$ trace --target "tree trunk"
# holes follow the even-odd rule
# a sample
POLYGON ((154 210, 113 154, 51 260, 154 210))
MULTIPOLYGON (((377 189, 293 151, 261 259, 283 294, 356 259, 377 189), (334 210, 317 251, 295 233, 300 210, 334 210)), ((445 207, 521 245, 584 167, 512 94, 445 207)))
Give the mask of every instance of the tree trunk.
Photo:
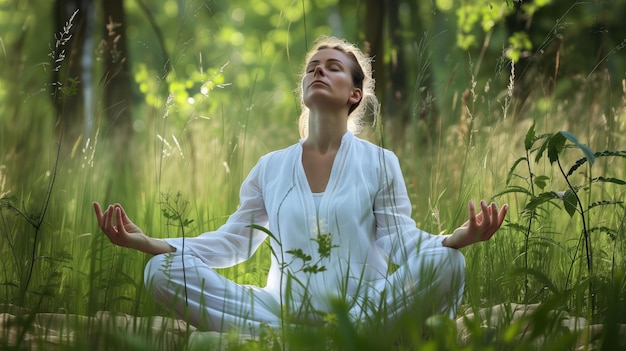
POLYGON ((385 98, 386 84, 387 86, 386 69, 384 60, 385 34, 385 15, 388 0, 367 0, 365 7, 366 8, 365 21, 364 25, 365 29, 365 49, 368 55, 374 59, 372 64, 373 76, 376 81, 376 94, 381 104, 384 108, 386 100, 385 98))
POLYGON ((387 12, 391 55, 388 65, 389 79, 384 89, 385 99, 388 102, 384 108, 389 126, 393 136, 393 140, 402 140, 404 136, 404 131, 410 119, 409 108, 409 102, 407 88, 407 73, 411 72, 406 67, 405 53, 403 38, 401 37, 402 27, 399 18, 399 0, 388 0, 389 7, 387 12))
POLYGON ((123 0, 108 0, 102 2, 105 31, 102 46, 104 61, 104 69, 101 83, 103 87, 104 115, 109 125, 109 130, 116 139, 114 143, 124 150, 131 136, 132 128, 131 91, 128 53, 127 49, 126 28, 123 0))
MULTIPOLYGON (((440 133, 439 112, 435 101, 444 98, 436 92, 435 82, 436 66, 443 64, 444 56, 436 55, 433 60, 433 47, 430 43, 435 34, 439 38, 439 32, 428 33, 428 29, 424 27, 421 11, 425 11, 423 6, 410 2, 410 8, 411 24, 414 35, 413 54, 405 57, 409 57, 407 65, 414 68, 409 71, 415 74, 409 78, 412 79, 412 97, 408 99, 411 103, 409 114, 409 122, 411 126, 411 134, 407 137, 415 139, 422 143, 429 143, 434 139, 438 138, 440 133)), ((430 14, 434 13, 434 9, 430 9, 430 14)), ((438 23, 436 18, 433 23, 438 23)), ((435 16, 442 17, 441 14, 435 16)))

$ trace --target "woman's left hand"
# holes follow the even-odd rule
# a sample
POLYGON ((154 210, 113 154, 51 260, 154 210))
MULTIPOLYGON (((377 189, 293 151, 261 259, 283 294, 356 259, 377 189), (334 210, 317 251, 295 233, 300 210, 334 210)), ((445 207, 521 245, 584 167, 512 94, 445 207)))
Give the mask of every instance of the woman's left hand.
POLYGON ((489 240, 502 225, 508 209, 508 205, 503 205, 499 212, 496 202, 489 205, 482 199, 480 203, 481 211, 477 215, 476 213, 474 202, 470 200, 469 207, 469 217, 468 221, 454 231, 452 235, 443 240, 443 245, 445 246, 458 249, 479 242, 489 240))

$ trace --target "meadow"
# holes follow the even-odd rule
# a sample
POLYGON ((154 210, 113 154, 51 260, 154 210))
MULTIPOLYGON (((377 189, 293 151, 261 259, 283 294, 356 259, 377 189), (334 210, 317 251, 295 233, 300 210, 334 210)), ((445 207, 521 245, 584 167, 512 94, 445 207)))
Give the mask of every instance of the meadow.
MULTIPOLYGON (((229 350, 317 349, 356 350, 575 350, 586 328, 573 332, 560 325, 565 315, 577 316, 606 327, 585 345, 607 350, 625 348, 619 328, 626 323, 625 157, 626 81, 616 82, 599 73, 580 82, 580 86, 565 93, 536 89, 521 110, 509 90, 486 89, 484 82, 468 86, 463 106, 440 111, 434 126, 418 120, 409 123, 401 136, 388 134, 389 116, 382 116, 364 137, 393 150, 399 156, 413 203, 413 215, 419 227, 432 233, 448 233, 465 221, 468 200, 485 199, 511 205, 505 225, 492 240, 463 250, 468 265, 462 313, 498 305, 536 304, 540 307, 520 321, 505 313, 495 323, 488 317, 464 321, 471 335, 461 341, 456 323, 440 319, 401 318, 402 322, 384 331, 380 325, 357 329, 339 313, 327 326, 284 333, 270 331, 254 342, 231 342, 229 350)), ((220 106, 207 116, 197 107, 180 106, 163 94, 160 108, 137 104, 132 139, 120 141, 101 118, 91 136, 69 141, 57 132, 48 96, 22 86, 22 96, 4 90, 0 107, 0 256, 0 312, 20 316, 3 324, 0 349, 11 350, 52 347, 44 339, 26 340, 39 313, 67 315, 66 323, 78 323, 79 332, 53 346, 59 350, 122 350, 185 349, 192 331, 181 332, 176 341, 150 325, 156 317, 170 315, 148 297, 142 277, 147 255, 112 246, 97 227, 91 203, 121 203, 134 220, 152 237, 194 236, 218 227, 237 206, 239 185, 261 154, 298 142, 296 110, 273 110, 265 92, 255 92, 238 104, 220 104, 220 96, 233 93, 227 87, 207 96, 202 103, 220 106), (80 317, 103 314, 137 316, 130 324, 80 322, 80 317), (280 124, 266 116, 287 115, 280 124), (17 337, 8 335, 11 328, 18 330, 17 337)), ((263 285, 269 262, 269 250, 263 246, 250 261, 221 272, 237 282, 263 285)), ((456 106, 465 92, 458 90, 445 105, 456 106)))

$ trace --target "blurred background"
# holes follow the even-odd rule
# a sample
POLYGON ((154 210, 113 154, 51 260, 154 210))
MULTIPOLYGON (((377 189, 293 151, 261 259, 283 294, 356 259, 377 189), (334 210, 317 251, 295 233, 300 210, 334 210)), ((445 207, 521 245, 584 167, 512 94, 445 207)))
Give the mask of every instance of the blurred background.
MULTIPOLYGON (((565 130, 579 138, 572 151, 555 144, 563 165, 573 165, 587 151, 624 151, 626 55, 626 0, 559 1, 553 0, 410 0, 227 0, 58 0, 52 1, 0 0, 0 201, 0 303, 47 311, 63 310, 86 315, 105 309, 137 314, 163 313, 147 297, 141 280, 145 255, 114 247, 98 232, 90 203, 122 203, 136 223, 152 236, 194 236, 218 227, 237 206, 240 182, 261 155, 297 142, 300 103, 296 93, 305 53, 319 35, 336 35, 356 44, 372 56, 381 114, 363 136, 398 153, 413 201, 414 216, 419 226, 433 233, 447 233, 465 221, 467 200, 484 198, 512 205, 507 224, 493 242, 465 251, 469 263, 466 303, 476 306, 506 302, 539 302, 548 296, 569 292, 563 305, 599 320, 613 305, 625 312, 623 282, 613 274, 624 267, 624 193, 620 182, 626 169, 622 153, 574 172, 574 189, 582 191, 585 210, 574 216, 561 201, 568 183, 554 163, 542 158, 541 137, 565 130), (596 190, 588 181, 599 175, 611 180, 596 190), (614 286, 615 296, 600 293, 614 286), (588 288, 588 278, 598 283, 588 288)), ((269 260, 264 246, 254 260, 223 272, 234 280, 262 285, 269 260)))

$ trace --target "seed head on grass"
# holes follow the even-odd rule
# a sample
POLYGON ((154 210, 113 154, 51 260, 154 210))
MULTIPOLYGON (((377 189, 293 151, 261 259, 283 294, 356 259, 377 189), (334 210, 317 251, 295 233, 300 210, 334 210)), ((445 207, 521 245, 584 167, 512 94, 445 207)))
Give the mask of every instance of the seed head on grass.
MULTIPOLYGON (((79 11, 78 8, 68 20, 65 24, 62 29, 59 33, 55 33, 55 42, 54 47, 51 47, 48 56, 52 58, 52 70, 55 72, 59 72, 61 68, 62 64, 66 57, 66 47, 71 39, 72 37, 72 28, 74 24, 74 20, 79 11)), ((58 81, 52 83, 53 90, 51 95, 56 96, 57 91, 62 88, 62 83, 58 81)))

